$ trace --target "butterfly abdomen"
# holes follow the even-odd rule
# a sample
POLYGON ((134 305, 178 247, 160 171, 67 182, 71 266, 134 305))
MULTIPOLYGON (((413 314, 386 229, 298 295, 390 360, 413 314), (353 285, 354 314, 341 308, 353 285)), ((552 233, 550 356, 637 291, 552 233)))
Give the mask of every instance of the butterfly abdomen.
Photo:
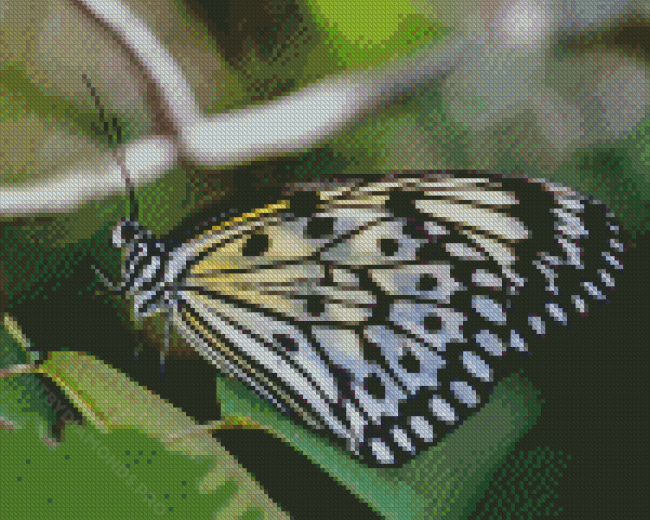
POLYGON ((396 464, 437 440, 486 402, 496 382, 528 351, 531 340, 568 326, 591 305, 606 301, 620 263, 615 224, 605 206, 563 186, 536 180, 487 176, 403 173, 372 180, 344 180, 292 186, 281 202, 209 230, 183 246, 172 258, 184 272, 177 297, 182 311, 172 313, 178 330, 207 358, 288 413, 347 442, 347 448, 373 463, 396 464))

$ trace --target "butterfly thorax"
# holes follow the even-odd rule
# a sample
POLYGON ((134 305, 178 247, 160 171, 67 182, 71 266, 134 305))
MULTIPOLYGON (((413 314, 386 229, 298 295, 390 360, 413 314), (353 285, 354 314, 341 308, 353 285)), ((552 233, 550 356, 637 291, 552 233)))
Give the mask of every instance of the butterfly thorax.
POLYGON ((124 253, 121 288, 125 294, 134 297, 134 318, 141 319, 169 309, 176 297, 174 285, 166 274, 174 247, 171 241, 157 238, 144 228, 136 221, 126 219, 115 228, 113 235, 114 245, 122 249, 124 253))

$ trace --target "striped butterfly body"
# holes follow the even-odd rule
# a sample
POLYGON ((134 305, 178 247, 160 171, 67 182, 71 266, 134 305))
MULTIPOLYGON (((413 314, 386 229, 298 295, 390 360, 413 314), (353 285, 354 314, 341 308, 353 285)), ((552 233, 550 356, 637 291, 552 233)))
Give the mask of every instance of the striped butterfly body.
POLYGON ((617 240, 618 229, 606 206, 567 187, 540 180, 482 175, 403 172, 383 177, 292 185, 279 202, 215 225, 175 248, 144 231, 135 220, 124 220, 114 233, 114 243, 126 250, 121 289, 133 297, 136 319, 164 311, 170 323, 202 356, 295 419, 328 434, 371 465, 397 465, 438 440, 487 401, 491 390, 508 367, 504 360, 510 350, 527 356, 531 342, 587 313, 588 306, 607 301, 623 247, 617 240))

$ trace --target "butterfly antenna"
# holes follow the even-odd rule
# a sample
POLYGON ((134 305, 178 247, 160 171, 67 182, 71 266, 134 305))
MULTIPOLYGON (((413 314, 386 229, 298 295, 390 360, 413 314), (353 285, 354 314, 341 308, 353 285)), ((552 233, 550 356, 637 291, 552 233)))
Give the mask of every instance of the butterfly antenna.
MULTIPOLYGON (((95 123, 91 123, 91 129, 99 135, 107 135, 112 145, 113 135, 109 131, 109 126, 107 121, 105 120, 104 109, 100 99, 86 74, 81 75, 88 88, 96 106, 103 129, 100 130, 95 123)), ((122 174, 130 190, 131 217, 137 214, 137 208, 134 209, 134 203, 135 199, 133 186, 127 174, 121 157, 119 153, 119 144, 121 144, 121 129, 117 122, 117 118, 113 118, 113 126, 116 131, 116 149, 114 152, 116 160, 121 169, 122 174)), ((114 294, 121 294, 124 290, 124 284, 118 285, 111 282, 94 264, 92 267, 106 288, 107 288, 114 294)))
POLYGON ((82 77, 84 79, 94 101, 96 107, 100 116, 100 120, 104 126, 103 130, 98 129, 94 122, 91 125, 91 129, 98 135, 108 135, 108 126, 104 116, 104 109, 101 103, 99 98, 96 94, 95 89, 91 84, 86 74, 83 74, 82 77))
POLYGON ((115 136, 115 148, 114 152, 116 160, 121 170, 122 176, 126 185, 128 186, 129 190, 130 218, 132 222, 137 221, 138 213, 138 209, 133 182, 128 173, 120 147, 122 143, 122 129, 118 122, 117 117, 112 118, 112 128, 115 132, 115 135, 109 131, 109 125, 105 118, 105 110, 98 96, 87 75, 83 73, 82 78, 84 79, 96 106, 103 129, 100 130, 95 123, 91 123, 91 129, 99 135, 107 135, 110 143, 113 144, 113 139, 115 136))

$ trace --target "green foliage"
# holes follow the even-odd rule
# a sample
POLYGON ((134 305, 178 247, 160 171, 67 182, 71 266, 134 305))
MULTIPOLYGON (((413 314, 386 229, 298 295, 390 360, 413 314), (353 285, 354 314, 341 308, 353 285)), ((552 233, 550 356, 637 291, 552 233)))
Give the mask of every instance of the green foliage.
MULTIPOLYGON (((0 426, 4 425, 10 432, 15 429, 28 429, 38 435, 41 440, 52 437, 52 428, 56 421, 56 416, 52 408, 52 395, 44 392, 38 377, 34 374, 22 374, 12 377, 0 378, 0 426)), ((0 368, 6 369, 15 364, 24 364, 30 362, 27 354, 4 327, 0 327, 0 368)))
POLYGON ((623 146, 615 148, 601 148, 581 154, 576 158, 579 163, 576 167, 581 179, 581 183, 596 197, 606 202, 635 239, 647 233, 650 227, 650 163, 647 152, 650 147, 650 123, 646 123, 636 134, 628 137, 623 146))
POLYGON ((559 517, 563 509, 554 502, 559 496, 560 481, 571 457, 541 446, 527 452, 520 451, 508 458, 486 487, 485 495, 487 499, 482 510, 477 513, 476 520, 532 520, 538 518, 559 517))
POLYGON ((157 518, 168 513, 183 518, 211 518, 213 513, 226 506, 237 490, 235 482, 226 482, 212 494, 201 494, 197 485, 209 468, 209 463, 171 454, 159 442, 136 430, 120 430, 106 436, 92 426, 67 425, 65 435, 65 441, 56 448, 49 447, 30 429, 0 431, 0 459, 2 466, 0 473, 0 511, 8 518, 32 518, 45 517, 53 519, 100 518, 112 519, 122 516, 126 518, 157 518))

